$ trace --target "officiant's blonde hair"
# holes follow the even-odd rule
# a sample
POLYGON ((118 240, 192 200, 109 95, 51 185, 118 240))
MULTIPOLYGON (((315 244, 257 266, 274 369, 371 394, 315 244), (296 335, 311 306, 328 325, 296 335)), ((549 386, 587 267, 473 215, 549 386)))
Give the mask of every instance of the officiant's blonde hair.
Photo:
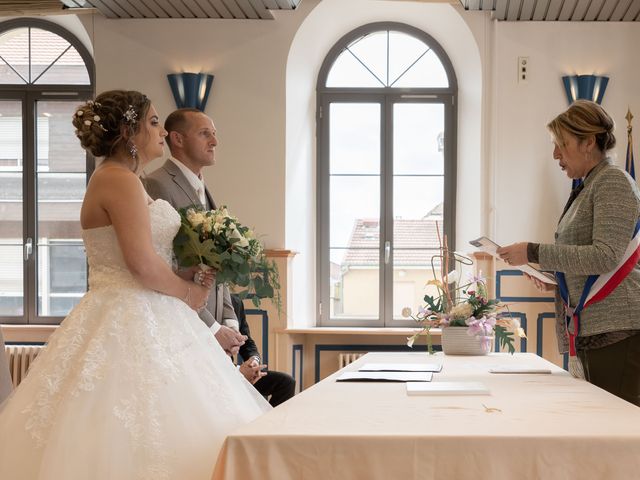
POLYGON ((616 144, 616 139, 613 133, 615 126, 613 119, 608 114, 601 106, 594 102, 586 100, 577 100, 564 112, 560 114, 549 123, 547 127, 559 145, 564 145, 565 141, 565 135, 568 134, 575 136, 580 143, 591 136, 595 137, 596 144, 601 151, 605 152, 613 148, 616 144))

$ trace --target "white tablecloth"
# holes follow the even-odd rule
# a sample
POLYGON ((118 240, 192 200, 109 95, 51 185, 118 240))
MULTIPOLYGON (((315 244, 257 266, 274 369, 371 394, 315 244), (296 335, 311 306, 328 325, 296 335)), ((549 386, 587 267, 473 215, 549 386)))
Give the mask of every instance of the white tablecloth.
POLYGON ((603 479, 610 480, 640 478, 640 409, 584 381, 573 379, 568 373, 534 354, 493 354, 483 357, 446 356, 440 354, 430 357, 425 353, 370 353, 345 368, 353 371, 366 362, 443 362, 443 372, 434 375, 434 381, 481 381, 491 390, 490 396, 408 396, 403 383, 337 383, 333 375, 229 436, 220 454, 213 480, 262 479, 379 480, 398 479, 546 479, 603 479), (526 365, 552 369, 552 375, 516 374, 491 374, 487 371, 496 365, 526 365))

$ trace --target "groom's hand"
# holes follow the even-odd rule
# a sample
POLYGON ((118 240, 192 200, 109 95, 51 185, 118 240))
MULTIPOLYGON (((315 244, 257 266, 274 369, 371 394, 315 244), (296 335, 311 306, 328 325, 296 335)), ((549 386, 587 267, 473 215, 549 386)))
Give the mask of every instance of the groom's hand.
POLYGON ((260 364, 254 356, 239 366, 240 371, 251 384, 255 384, 259 379, 267 375, 267 372, 261 371, 268 366, 265 364, 260 364))
POLYGON ((247 337, 224 325, 216 332, 215 336, 218 341, 227 354, 231 355, 235 355, 238 353, 239 349, 246 341, 247 337))

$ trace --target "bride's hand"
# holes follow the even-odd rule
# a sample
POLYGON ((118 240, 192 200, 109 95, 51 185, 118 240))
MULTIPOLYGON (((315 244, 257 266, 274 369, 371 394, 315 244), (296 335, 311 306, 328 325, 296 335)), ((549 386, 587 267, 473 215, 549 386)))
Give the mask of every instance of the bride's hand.
POLYGON ((204 286, 200 285, 192 285, 190 288, 190 293, 189 298, 187 302, 190 307, 197 312, 201 310, 206 307, 207 301, 210 293, 210 289, 204 286))
POLYGON ((193 276, 193 281, 197 284, 202 285, 210 289, 214 286, 216 278, 216 270, 212 269, 213 268, 203 271, 196 267, 196 271, 193 276))

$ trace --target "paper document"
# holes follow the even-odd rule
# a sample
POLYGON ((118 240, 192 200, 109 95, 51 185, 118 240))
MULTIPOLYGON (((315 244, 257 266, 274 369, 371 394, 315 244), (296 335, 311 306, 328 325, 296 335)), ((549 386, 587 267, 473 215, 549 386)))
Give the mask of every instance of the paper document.
POLYGON ((406 384, 407 394, 411 396, 416 395, 490 395, 490 391, 482 382, 458 382, 450 381, 448 382, 416 383, 411 382, 406 384))
POLYGON ((377 371, 373 372, 353 371, 348 371, 341 374, 336 380, 340 382, 346 381, 383 382, 430 382, 433 377, 433 372, 395 372, 377 371))
POLYGON ((367 371, 382 371, 391 372, 395 371, 402 372, 439 372, 443 369, 441 364, 428 363, 424 364, 398 363, 367 363, 358 369, 362 372, 367 371))
MULTIPOLYGON (((557 284, 553 275, 542 271, 529 264, 519 265, 514 267, 545 283, 555 285, 557 284)), ((472 245, 485 252, 490 254, 496 258, 500 258, 496 251, 500 246, 487 237, 483 236, 469 242, 472 245)))
POLYGON ((490 373, 501 374, 551 374, 551 370, 547 368, 533 367, 525 365, 519 366, 514 365, 510 366, 499 366, 488 369, 490 373))

